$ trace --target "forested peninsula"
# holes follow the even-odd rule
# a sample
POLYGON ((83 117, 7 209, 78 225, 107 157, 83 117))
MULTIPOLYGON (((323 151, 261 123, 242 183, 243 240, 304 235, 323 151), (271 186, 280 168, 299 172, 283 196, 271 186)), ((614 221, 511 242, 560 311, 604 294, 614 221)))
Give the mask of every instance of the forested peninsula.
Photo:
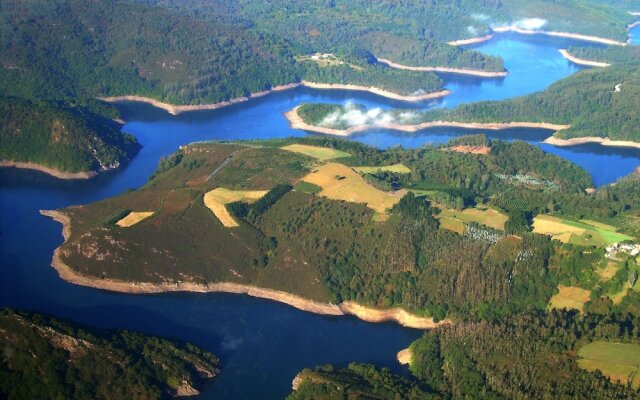
MULTIPOLYGON (((62 278, 85 285, 133 293, 188 290, 245 293, 284 302, 308 311, 334 315, 351 314, 370 321, 395 320, 408 326, 429 327, 463 318, 510 315, 530 308, 545 309, 560 284, 573 279, 572 260, 588 250, 551 241, 551 235, 532 233, 534 217, 548 214, 576 220, 587 219, 612 225, 606 240, 596 233, 576 237, 574 242, 603 247, 607 240, 631 240, 639 234, 631 222, 638 213, 638 175, 633 175, 592 195, 587 193, 594 183, 583 169, 526 143, 491 141, 480 135, 456 139, 445 146, 408 150, 396 148, 380 151, 358 143, 327 138, 310 138, 230 143, 202 143, 185 146, 161 162, 157 171, 143 188, 92 204, 45 213, 64 223, 65 243, 55 252, 54 263, 62 278)), ((594 272, 605 258, 598 250, 584 267, 594 272)), ((600 286, 596 298, 608 299, 619 286, 600 286)), ((634 261, 620 268, 631 271, 638 268, 634 261)), ((614 306, 626 311, 631 303, 624 301, 614 306)), ((595 290, 594 281, 585 281, 584 286, 595 290)))
POLYGON ((0 166, 35 169, 60 178, 71 179, 91 178, 100 172, 114 169, 132 158, 141 147, 134 137, 121 131, 121 124, 113 120, 118 118, 118 111, 106 103, 91 99, 85 100, 50 101, 46 100, 28 100, 11 97, 0 97, 0 166))
POLYGON ((3 308, 0 312, 0 345, 3 350, 3 356, 0 360, 0 397, 11 399, 42 399, 71 398, 81 400, 108 400, 140 398, 149 399, 166 399, 199 394, 198 388, 206 381, 220 374, 219 360, 212 354, 194 345, 175 342, 129 331, 104 331, 82 327, 46 316, 3 308))

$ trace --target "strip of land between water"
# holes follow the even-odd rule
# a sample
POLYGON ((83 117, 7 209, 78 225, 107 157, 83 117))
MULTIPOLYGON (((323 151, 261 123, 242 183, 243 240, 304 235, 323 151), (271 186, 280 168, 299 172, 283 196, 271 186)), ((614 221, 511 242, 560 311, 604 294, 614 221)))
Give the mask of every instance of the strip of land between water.
MULTIPOLYGON (((511 32, 526 35, 541 35, 566 38, 609 45, 622 46, 627 46, 628 43, 612 39, 595 36, 571 33, 567 32, 536 30, 529 30, 523 29, 513 26, 508 26, 506 27, 497 27, 492 29, 494 33, 506 33, 511 32)), ((493 33, 480 37, 457 40, 448 42, 449 45, 459 46, 480 43, 488 41, 494 38, 494 34, 493 33)))
POLYGON ((409 125, 386 122, 371 124, 360 125, 345 129, 339 129, 317 126, 306 123, 298 113, 299 105, 285 114, 292 128, 321 133, 339 136, 349 136, 353 134, 373 129, 387 129, 408 132, 415 132, 431 128, 442 127, 449 127, 471 129, 502 130, 516 128, 530 128, 545 129, 557 131, 570 128, 570 125, 565 125, 546 123, 518 122, 500 123, 469 123, 449 121, 432 121, 409 125))
POLYGON ((623 147, 640 149, 640 143, 638 142, 621 140, 612 140, 608 138, 596 137, 579 137, 567 139, 563 139, 552 136, 543 141, 544 143, 551 144, 555 146, 563 147, 587 144, 593 143, 603 145, 601 146, 616 147, 623 147))
POLYGON ((103 97, 98 99, 111 103, 126 102, 138 102, 145 103, 164 110, 173 115, 177 115, 184 112, 207 110, 214 110, 240 103, 256 98, 262 97, 271 93, 292 89, 299 87, 307 87, 316 89, 339 90, 362 91, 372 93, 384 97, 396 100, 411 102, 416 102, 440 98, 449 95, 451 92, 445 89, 435 92, 424 93, 412 95, 404 95, 382 89, 372 86, 363 86, 347 84, 326 84, 305 81, 277 86, 267 90, 250 94, 249 96, 241 97, 215 103, 195 105, 177 105, 163 102, 149 97, 134 95, 103 97))
MULTIPOLYGON (((78 285, 116 292, 136 294, 143 294, 173 292, 197 292, 201 293, 218 292, 242 294, 275 301, 287 304, 301 310, 318 314, 336 316, 351 315, 368 322, 384 322, 391 321, 396 322, 406 327, 418 329, 430 329, 443 325, 452 324, 451 320, 444 320, 436 322, 431 318, 413 314, 401 308, 379 309, 363 306, 354 302, 347 301, 339 304, 327 303, 316 301, 283 291, 230 282, 224 282, 204 284, 185 282, 169 282, 161 283, 133 282, 86 276, 75 271, 63 262, 60 254, 61 247, 55 249, 51 264, 63 280, 78 285)), ((69 239, 71 232, 71 220, 69 216, 59 211, 51 210, 41 210, 40 213, 62 224, 63 228, 62 232, 65 242, 69 239)))
POLYGON ((98 173, 95 171, 71 172, 67 172, 35 163, 29 162, 22 162, 16 161, 4 160, 0 162, 0 168, 10 168, 27 169, 42 172, 60 179, 69 180, 89 179, 95 177, 98 173))
POLYGON ((474 69, 440 67, 418 66, 409 66, 397 63, 387 59, 381 58, 377 58, 378 61, 391 67, 397 69, 425 72, 435 72, 468 75, 489 78, 507 77, 508 73, 507 71, 486 71, 474 69))
POLYGON ((575 64, 592 67, 608 67, 612 65, 604 62, 600 62, 582 59, 571 55, 566 49, 560 49, 559 52, 564 58, 575 64))

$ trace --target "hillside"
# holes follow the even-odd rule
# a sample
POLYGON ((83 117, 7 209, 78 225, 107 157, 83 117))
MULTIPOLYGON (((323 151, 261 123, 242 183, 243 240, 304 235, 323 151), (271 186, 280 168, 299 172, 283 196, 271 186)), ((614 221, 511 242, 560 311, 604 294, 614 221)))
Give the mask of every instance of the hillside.
POLYGON ((161 399, 198 394, 197 388, 205 381, 219 374, 219 361, 215 356, 193 345, 175 343, 167 340, 127 331, 105 331, 91 330, 45 316, 5 309, 0 311, 0 345, 3 349, 3 356, 0 362, 0 397, 11 399, 52 399, 56 398, 91 399, 161 399))
MULTIPOLYGON (((0 76, 0 93, 24 97, 62 98, 67 97, 103 97, 125 95, 140 95, 175 104, 194 104, 213 103, 245 96, 277 86, 306 80, 319 82, 375 86, 403 94, 417 91, 432 92, 442 89, 442 83, 435 75, 377 67, 370 47, 356 47, 343 43, 355 43, 342 36, 339 43, 294 42, 290 32, 268 26, 257 27, 235 6, 215 8, 205 7, 196 14, 128 0, 120 0, 112 2, 67 0, 46 1, 35 0, 27 2, 6 2, 1 5, 0 22, 0 63, 5 71, 0 76), (315 63, 296 62, 296 57, 309 55, 316 52, 337 54, 348 64, 336 64, 319 69, 315 63)), ((502 69, 501 60, 445 45, 438 45, 442 63, 479 69, 502 69)))
POLYGON ((140 146, 134 137, 120 131, 120 125, 111 119, 118 116, 117 110, 107 104, 93 100, 63 101, 27 100, 11 97, 0 97, 0 160, 7 165, 15 164, 36 169, 41 168, 47 172, 60 177, 89 177, 98 172, 116 168, 136 154, 140 146))
MULTIPOLYGON (((532 217, 547 212, 602 220, 636 210, 637 186, 620 183, 590 196, 584 190, 593 184, 587 173, 572 164, 522 142, 490 142, 473 137, 466 140, 459 139, 446 148, 430 147, 415 150, 393 149, 381 151, 353 142, 319 138, 189 145, 163 161, 150 181, 141 189, 85 206, 67 208, 51 215, 65 224, 66 240, 53 259, 62 276, 81 284, 122 291, 223 290, 214 284, 230 282, 291 293, 317 302, 339 304, 352 301, 376 308, 402 307, 441 320, 448 317, 503 315, 532 307, 544 309, 559 283, 575 274, 563 261, 551 272, 550 259, 558 245, 545 236, 531 233, 532 217), (489 148, 482 155, 466 150, 480 142, 489 148)), ((595 269, 602 259, 602 254, 584 268, 595 269)), ((583 252, 579 247, 567 250, 570 254, 583 252)))
MULTIPOLYGON (((380 370, 371 365, 353 364, 344 369, 329 365, 304 370, 295 378, 290 399, 320 399, 324 400, 348 398, 361 399, 376 398, 433 399, 538 399, 542 398, 629 399, 639 396, 640 381, 635 378, 638 371, 631 358, 626 358, 630 365, 611 365, 604 360, 592 365, 591 360, 582 358, 593 345, 606 349, 617 349, 622 346, 639 351, 638 339, 638 321, 628 317, 591 315, 586 317, 569 312, 530 313, 494 322, 467 322, 430 331, 411 345, 410 376, 395 375, 387 369, 380 370), (595 371, 595 366, 605 372, 595 371)), ((614 350, 610 350, 607 359, 618 358, 614 350)))

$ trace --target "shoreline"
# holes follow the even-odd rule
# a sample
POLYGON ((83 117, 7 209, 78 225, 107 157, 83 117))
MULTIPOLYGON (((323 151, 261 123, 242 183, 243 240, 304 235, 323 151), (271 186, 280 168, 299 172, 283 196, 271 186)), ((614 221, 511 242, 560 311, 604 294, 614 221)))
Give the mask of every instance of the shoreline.
POLYGON ((161 109, 172 115, 178 115, 185 112, 208 110, 215 110, 265 96, 274 92, 284 91, 300 87, 306 87, 316 89, 343 90, 364 91, 384 97, 396 100, 411 102, 415 102, 433 99, 447 96, 452 93, 445 89, 436 92, 432 92, 421 95, 403 95, 381 89, 380 88, 346 84, 326 84, 303 81, 302 82, 276 86, 269 90, 253 93, 248 96, 235 98, 228 100, 210 104, 190 105, 175 105, 144 96, 131 95, 104 97, 99 97, 98 99, 109 103, 128 102, 136 102, 145 103, 157 108, 161 109))
MULTIPOLYGON (((526 35, 542 35, 555 37, 559 37, 577 40, 604 44, 608 45, 627 46, 629 42, 623 42, 612 39, 605 38, 594 36, 570 33, 566 32, 535 30, 527 30, 515 27, 516 26, 510 26, 506 27, 493 28, 494 33, 506 33, 511 32, 526 35)), ((459 46, 482 43, 492 39, 496 36, 492 33, 481 37, 450 41, 448 45, 459 46)))
POLYGON ((427 100, 435 99, 447 96, 452 93, 448 90, 444 89, 437 92, 432 92, 419 95, 402 95, 371 86, 363 86, 347 84, 326 84, 303 81, 301 81, 302 86, 315 89, 326 90, 343 90, 364 91, 384 97, 396 100, 400 100, 410 102, 417 102, 427 100))
POLYGON ((0 168, 12 168, 33 170, 41 172, 60 179, 69 180, 81 180, 90 179, 98 175, 97 171, 78 172, 74 173, 61 171, 54 168, 47 167, 37 163, 2 160, 0 163, 0 168))
POLYGON ((410 347, 409 347, 398 352, 396 356, 398 362, 402 365, 408 365, 410 366, 412 358, 412 352, 410 347))
MULTIPOLYGON (((60 254, 61 245, 54 250, 51 266, 57 271, 60 278, 73 284, 116 292, 134 294, 144 294, 178 292, 188 292, 207 293, 218 292, 238 294, 242 294, 284 303, 300 310, 322 315, 335 316, 351 315, 368 322, 385 322, 392 321, 409 328, 420 329, 429 329, 453 323, 449 320, 435 322, 429 317, 421 317, 400 308, 384 309, 384 310, 367 307, 348 301, 338 304, 320 302, 282 291, 257 287, 250 285, 227 282, 200 284, 184 282, 159 284, 143 282, 130 282, 118 280, 96 278, 85 276, 73 270, 62 261, 60 254)), ((71 234, 71 220, 66 214, 55 210, 40 210, 41 215, 51 218, 62 225, 63 244, 68 240, 71 234)))
POLYGON ((566 59, 571 62, 578 65, 593 67, 598 67, 602 68, 611 66, 611 64, 603 62, 592 61, 579 58, 573 56, 569 53, 567 49, 558 49, 559 53, 566 59))
POLYGON ((292 128, 338 136, 349 136, 353 134, 373 129, 388 129, 411 133, 431 128, 446 127, 469 129, 503 130, 514 128, 537 128, 557 131, 570 128, 570 125, 563 125, 547 123, 514 122, 506 123, 465 123, 449 121, 437 121, 425 122, 413 125, 404 125, 393 123, 383 123, 372 125, 361 125, 345 129, 338 129, 315 126, 304 122, 297 112, 300 106, 298 106, 284 114, 289 121, 292 128))
POLYGON ((612 140, 608 138, 594 137, 582 137, 567 139, 563 139, 552 136, 542 141, 545 143, 560 147, 564 147, 587 144, 593 143, 603 145, 601 146, 631 148, 640 149, 640 143, 631 141, 619 140, 612 140))
POLYGON ((487 71, 472 69, 442 67, 426 67, 410 66, 399 64, 387 59, 381 58, 377 58, 377 61, 387 65, 392 68, 404 70, 427 72, 435 72, 457 74, 467 75, 486 78, 494 78, 505 77, 508 75, 508 71, 496 72, 498 71, 487 71))
POLYGON ((490 40, 494 38, 494 34, 488 34, 486 35, 481 37, 477 37, 465 39, 456 40, 446 43, 452 46, 459 46, 475 44, 482 43, 490 40))

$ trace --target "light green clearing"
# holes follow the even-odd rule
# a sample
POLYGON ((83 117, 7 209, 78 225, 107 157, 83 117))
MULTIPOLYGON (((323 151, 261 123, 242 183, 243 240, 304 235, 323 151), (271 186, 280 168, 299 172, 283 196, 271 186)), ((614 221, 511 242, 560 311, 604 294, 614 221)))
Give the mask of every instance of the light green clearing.
POLYGON ((619 381, 625 385, 631 377, 633 386, 640 387, 640 344, 599 342, 593 342, 582 347, 578 352, 579 357, 578 364, 581 368, 586 369, 590 371, 599 370, 614 382, 619 381))
POLYGON ((587 246, 605 246, 610 244, 635 239, 630 236, 617 232, 614 227, 588 221, 579 222, 555 217, 548 215, 540 215, 535 218, 534 223, 534 232, 549 235, 558 240, 568 243, 587 246))
POLYGON ((376 166, 370 167, 371 166, 356 167, 353 168, 359 173, 365 174, 369 173, 369 174, 381 172, 387 172, 398 173, 402 174, 411 173, 411 169, 401 163, 393 165, 387 166, 376 166))
POLYGON ((282 147, 281 149, 297 153, 302 154, 324 161, 331 159, 342 158, 351 156, 350 154, 339 150, 330 148, 314 146, 298 144, 294 144, 282 147))

